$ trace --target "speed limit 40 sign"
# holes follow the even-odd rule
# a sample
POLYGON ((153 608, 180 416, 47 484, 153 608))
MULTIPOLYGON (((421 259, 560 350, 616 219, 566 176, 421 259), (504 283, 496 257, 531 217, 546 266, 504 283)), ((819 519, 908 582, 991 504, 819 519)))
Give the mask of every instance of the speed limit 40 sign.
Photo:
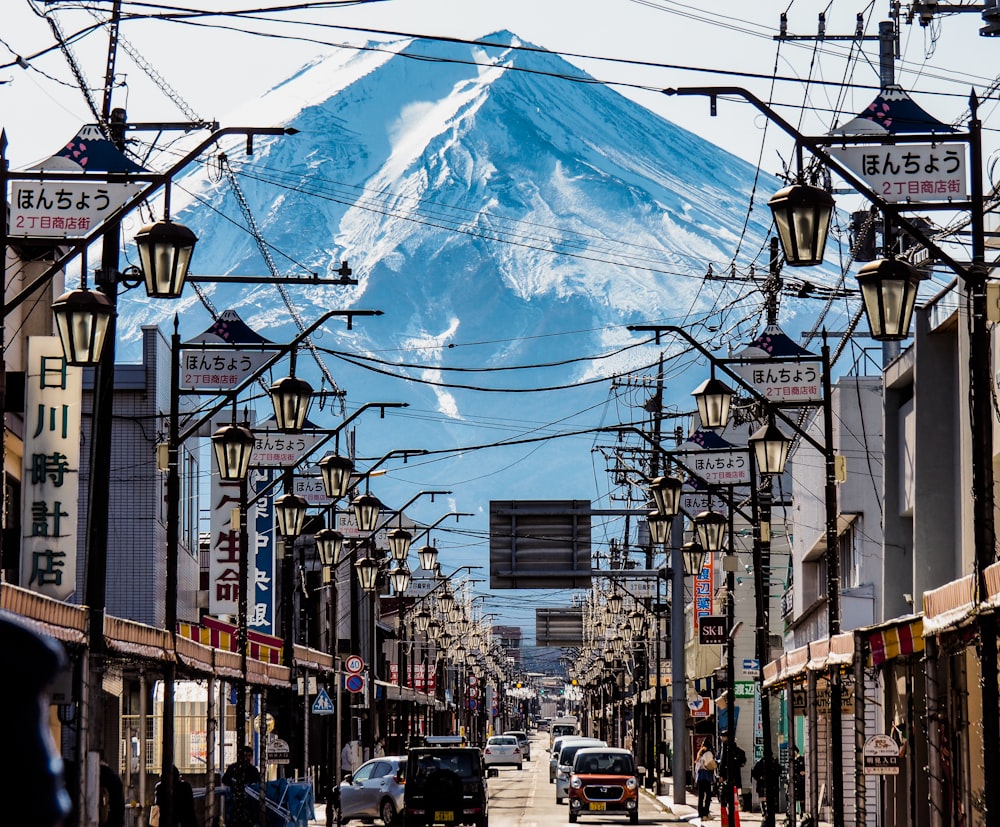
POLYGON ((345 667, 348 673, 357 674, 363 671, 365 664, 364 660, 360 656, 352 655, 345 660, 345 667))

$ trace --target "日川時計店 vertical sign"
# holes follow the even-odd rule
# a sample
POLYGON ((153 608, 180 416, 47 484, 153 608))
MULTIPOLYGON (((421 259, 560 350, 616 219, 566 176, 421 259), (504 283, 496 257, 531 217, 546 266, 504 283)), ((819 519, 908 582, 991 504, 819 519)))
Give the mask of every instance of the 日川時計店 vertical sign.
POLYGON ((891 202, 933 202, 966 200, 968 196, 965 144, 953 142, 947 143, 887 145, 873 144, 858 146, 831 147, 828 152, 861 178, 882 198, 891 202))
POLYGON ((21 583, 28 588, 59 600, 66 600, 76 589, 76 553, 82 393, 82 369, 67 365, 59 338, 31 336, 28 340, 23 465, 21 568, 21 583))

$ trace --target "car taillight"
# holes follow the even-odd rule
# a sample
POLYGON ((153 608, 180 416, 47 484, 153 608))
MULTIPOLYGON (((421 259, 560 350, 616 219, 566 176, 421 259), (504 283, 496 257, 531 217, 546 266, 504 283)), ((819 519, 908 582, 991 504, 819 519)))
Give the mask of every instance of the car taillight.
POLYGON ((490 754, 490 750, 489 747, 486 747, 484 751, 484 754, 490 754))
POLYGON ((514 753, 517 754, 521 753, 520 752, 520 749, 516 747, 514 749, 514 753))

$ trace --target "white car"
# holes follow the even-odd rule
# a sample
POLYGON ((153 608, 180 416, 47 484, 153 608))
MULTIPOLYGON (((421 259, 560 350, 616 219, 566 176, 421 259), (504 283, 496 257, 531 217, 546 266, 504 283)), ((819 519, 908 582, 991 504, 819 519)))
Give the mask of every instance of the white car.
POLYGON ((505 731, 502 735, 508 735, 517 737, 524 761, 530 761, 530 742, 527 733, 523 731, 505 731))
POLYGON ((604 742, 598 739, 594 739, 583 736, 562 736, 553 741, 553 745, 549 757, 549 783, 554 783, 557 775, 559 754, 564 744, 574 741, 578 741, 591 742, 591 745, 602 745, 604 742))
POLYGON ((523 756, 517 738, 512 735, 491 736, 487 741, 483 749, 483 759, 487 768, 492 768, 500 766, 515 766, 519 770, 523 770, 523 756))

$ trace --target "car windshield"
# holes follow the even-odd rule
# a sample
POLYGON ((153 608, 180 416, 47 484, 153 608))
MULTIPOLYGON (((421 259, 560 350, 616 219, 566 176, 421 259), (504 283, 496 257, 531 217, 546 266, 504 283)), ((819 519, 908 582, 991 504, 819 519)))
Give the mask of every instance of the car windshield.
POLYGON ((477 769, 474 759, 474 754, 470 752, 461 753, 425 754, 417 756, 415 769, 408 767, 408 771, 417 779, 434 771, 442 770, 454 772, 459 775, 468 777, 477 775, 477 769))
POLYGON ((575 773, 583 774, 634 775, 634 766, 631 754, 619 753, 583 753, 576 756, 573 768, 575 773))
POLYGON ((488 745, 497 745, 516 746, 518 742, 516 738, 512 737, 506 737, 503 736, 499 737, 489 738, 488 745))

